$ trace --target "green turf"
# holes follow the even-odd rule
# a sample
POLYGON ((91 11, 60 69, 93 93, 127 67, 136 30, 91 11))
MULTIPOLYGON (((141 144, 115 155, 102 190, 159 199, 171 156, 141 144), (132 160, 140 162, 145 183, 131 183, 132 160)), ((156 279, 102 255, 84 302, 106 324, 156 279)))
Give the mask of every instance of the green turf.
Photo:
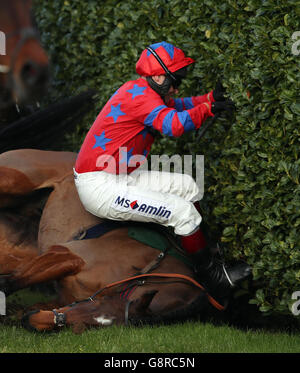
MULTIPOLYGON (((300 336, 296 334, 290 334, 286 332, 270 332, 262 330, 241 330, 225 325, 217 326, 209 322, 203 323, 197 321, 165 326, 123 327, 114 326, 98 329, 85 330, 82 334, 74 334, 70 328, 64 328, 58 333, 33 333, 21 328, 18 317, 13 315, 0 316, 0 353, 7 353, 132 353, 136 352, 155 353, 288 353, 300 353, 300 336)), ((8 298, 8 304, 13 305, 21 301, 25 306, 51 298, 43 296, 35 292, 25 290, 8 298)))
POLYGON ((242 331, 226 326, 215 326, 209 323, 203 324, 199 322, 189 322, 179 325, 137 328, 131 327, 119 327, 115 326, 98 329, 88 330, 79 335, 73 333, 71 329, 67 328, 58 333, 32 333, 15 326, 0 326, 0 353, 10 352, 25 353, 123 353, 143 352, 148 353, 276 353, 295 353, 300 352, 300 336, 281 333, 272 333, 260 331, 242 331))

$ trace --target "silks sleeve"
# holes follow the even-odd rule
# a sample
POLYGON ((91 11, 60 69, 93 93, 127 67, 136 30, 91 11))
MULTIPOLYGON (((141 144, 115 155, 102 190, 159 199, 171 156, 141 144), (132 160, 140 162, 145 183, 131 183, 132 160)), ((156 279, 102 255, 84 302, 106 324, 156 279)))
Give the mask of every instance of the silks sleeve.
POLYGON ((162 104, 154 107, 151 110, 144 118, 143 122, 145 126, 151 127, 156 130, 160 131, 163 135, 178 137, 182 135, 183 133, 200 128, 202 124, 209 116, 213 116, 213 113, 211 111, 211 102, 203 102, 190 109, 179 111, 162 104))
POLYGON ((204 95, 192 97, 179 98, 175 98, 175 99, 171 98, 168 103, 168 107, 172 107, 181 112, 181 111, 193 108, 198 105, 207 102, 213 102, 215 101, 213 97, 213 91, 210 91, 210 92, 204 95))

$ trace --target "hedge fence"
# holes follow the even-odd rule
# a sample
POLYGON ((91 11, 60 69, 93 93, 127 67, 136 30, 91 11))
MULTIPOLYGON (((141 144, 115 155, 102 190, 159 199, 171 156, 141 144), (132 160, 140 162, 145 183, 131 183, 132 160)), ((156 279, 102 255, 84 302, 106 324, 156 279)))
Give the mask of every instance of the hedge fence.
POLYGON ((142 50, 149 44, 164 40, 180 47, 198 62, 191 69, 181 91, 181 96, 204 94, 214 87, 218 79, 222 79, 229 95, 236 104, 236 113, 232 119, 221 118, 208 131, 199 142, 195 131, 177 139, 162 137, 155 147, 153 154, 205 154, 205 194, 201 202, 206 222, 210 225, 212 234, 220 236, 227 259, 244 259, 253 267, 254 287, 250 302, 256 304, 264 314, 291 315, 292 293, 300 290, 300 201, 299 116, 300 112, 299 95, 299 56, 292 52, 294 33, 299 30, 299 8, 294 0, 150 0, 144 1, 118 0, 55 0, 49 1, 35 0, 35 12, 43 43, 51 58, 53 79, 51 93, 57 98, 79 92, 87 88, 95 88, 99 93, 98 103, 83 123, 79 123, 75 132, 67 135, 66 147, 77 152, 87 131, 101 108, 116 89, 127 80, 136 78, 135 64, 142 50))

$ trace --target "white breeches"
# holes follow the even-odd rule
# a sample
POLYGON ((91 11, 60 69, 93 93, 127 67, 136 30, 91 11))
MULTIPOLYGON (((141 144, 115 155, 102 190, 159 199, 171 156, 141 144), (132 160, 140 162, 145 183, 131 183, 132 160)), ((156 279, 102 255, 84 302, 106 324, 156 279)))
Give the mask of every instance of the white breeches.
POLYGON ((75 183, 81 201, 86 210, 92 214, 100 217, 115 220, 130 220, 142 222, 150 222, 173 227, 176 235, 189 235, 199 227, 202 219, 200 215, 194 206, 193 202, 195 202, 199 193, 199 189, 196 183, 191 176, 184 174, 153 171, 142 171, 137 169, 128 175, 124 174, 118 175, 110 174, 102 171, 77 174, 74 169, 75 183))

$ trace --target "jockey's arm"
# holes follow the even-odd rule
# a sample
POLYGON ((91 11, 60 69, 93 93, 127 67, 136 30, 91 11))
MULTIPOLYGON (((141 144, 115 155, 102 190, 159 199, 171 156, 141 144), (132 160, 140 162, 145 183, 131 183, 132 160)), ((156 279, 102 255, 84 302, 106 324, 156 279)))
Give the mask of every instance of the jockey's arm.
POLYGON ((185 110, 190 109, 200 104, 207 102, 214 102, 213 91, 211 91, 208 93, 203 95, 191 97, 179 98, 170 98, 167 104, 168 108, 169 107, 175 108, 178 112, 185 110))
MULTIPOLYGON (((185 104, 191 107, 183 110, 180 106, 180 110, 176 109, 176 105, 174 108, 161 104, 153 107, 151 111, 148 111, 147 115, 143 119, 143 124, 158 131, 167 136, 179 137, 184 133, 189 131, 198 129, 207 118, 214 115, 211 110, 212 101, 208 101, 208 93, 207 95, 185 99, 185 104)), ((179 102, 177 101, 177 107, 179 102)))

